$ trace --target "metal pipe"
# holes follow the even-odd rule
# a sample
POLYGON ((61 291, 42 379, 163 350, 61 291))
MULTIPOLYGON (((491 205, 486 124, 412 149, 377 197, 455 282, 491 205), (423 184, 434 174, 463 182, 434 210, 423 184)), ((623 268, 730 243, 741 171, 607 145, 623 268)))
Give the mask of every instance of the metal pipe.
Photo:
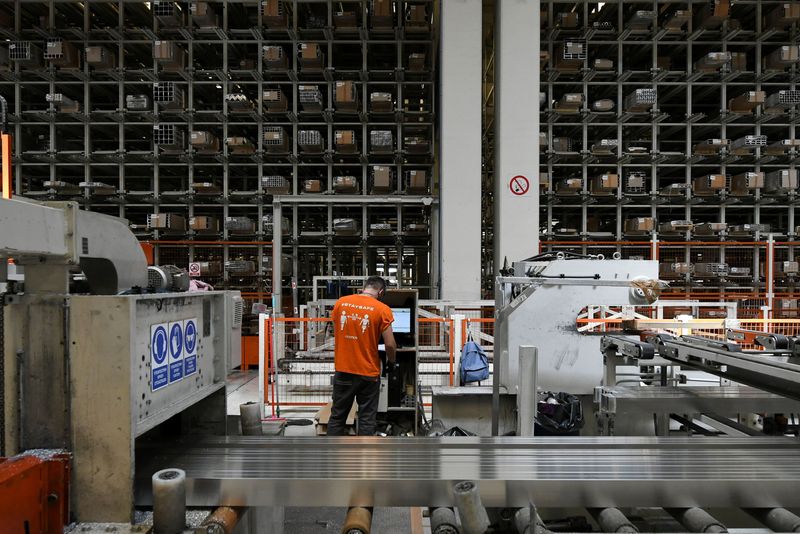
POLYGON ((800 517, 784 508, 746 508, 745 511, 759 521, 775 532, 800 532, 800 517))
POLYGON ((477 485, 471 481, 463 481, 456 484, 453 488, 455 502, 461 519, 462 529, 465 534, 484 534, 490 526, 490 523, 487 512, 482 503, 480 494, 477 485))
POLYGON ((372 519, 372 509, 363 507, 349 507, 341 532, 343 534, 369 534, 370 532, 372 519))
POLYGON ((638 528, 632 524, 628 518, 617 508, 605 508, 603 509, 589 509, 590 513, 599 524, 601 532, 612 533, 639 533, 638 528))
POLYGON ((530 437, 534 435, 534 421, 537 411, 537 386, 538 352, 537 348, 532 346, 519 346, 519 389, 517 397, 518 411, 517 435, 521 436, 530 437))
POLYGON ((153 534, 180 534, 186 527, 186 476, 183 470, 170 468, 159 471, 153 474, 152 479, 153 503, 153 534))
POLYGON ((204 530, 206 534, 232 534, 244 514, 248 509, 244 507, 235 507, 221 506, 215 510, 201 523, 200 527, 204 530))
POLYGON ((240 405, 240 420, 242 435, 247 436, 254 436, 263 434, 261 419, 260 407, 259 403, 251 401, 240 405))
POLYGON ((432 534, 458 534, 457 523, 454 510, 448 507, 439 507, 430 509, 430 522, 432 534))
POLYGON ((666 511, 670 514, 691 532, 704 533, 719 533, 728 532, 726 527, 707 512, 700 508, 695 507, 693 508, 667 508, 666 511))

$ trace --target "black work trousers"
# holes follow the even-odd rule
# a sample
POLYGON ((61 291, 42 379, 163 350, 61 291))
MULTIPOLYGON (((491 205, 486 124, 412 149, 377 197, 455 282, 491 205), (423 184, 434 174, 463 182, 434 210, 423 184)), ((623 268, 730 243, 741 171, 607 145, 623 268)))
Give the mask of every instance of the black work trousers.
POLYGON ((337 371, 334 376, 333 395, 333 401, 327 429, 327 435, 332 436, 344 435, 346 420, 355 398, 358 405, 358 417, 357 434, 363 436, 371 436, 375 434, 375 430, 380 388, 380 377, 369 377, 337 371))

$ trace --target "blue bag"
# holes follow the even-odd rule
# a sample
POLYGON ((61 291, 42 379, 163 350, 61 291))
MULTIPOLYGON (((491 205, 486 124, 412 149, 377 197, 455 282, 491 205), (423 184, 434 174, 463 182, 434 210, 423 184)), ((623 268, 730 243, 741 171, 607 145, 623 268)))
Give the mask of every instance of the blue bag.
POLYGON ((470 334, 467 341, 463 347, 460 364, 460 377, 462 385, 473 382, 479 382, 488 379, 490 374, 488 359, 482 347, 475 342, 470 334))

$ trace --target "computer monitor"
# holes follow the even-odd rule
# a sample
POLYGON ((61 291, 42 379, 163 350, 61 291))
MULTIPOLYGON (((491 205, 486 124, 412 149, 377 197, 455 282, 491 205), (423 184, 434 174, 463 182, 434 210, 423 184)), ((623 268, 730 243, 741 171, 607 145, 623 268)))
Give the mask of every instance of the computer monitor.
POLYGON ((394 317, 394 321, 392 327, 394 333, 403 334, 411 334, 411 308, 391 308, 394 317))

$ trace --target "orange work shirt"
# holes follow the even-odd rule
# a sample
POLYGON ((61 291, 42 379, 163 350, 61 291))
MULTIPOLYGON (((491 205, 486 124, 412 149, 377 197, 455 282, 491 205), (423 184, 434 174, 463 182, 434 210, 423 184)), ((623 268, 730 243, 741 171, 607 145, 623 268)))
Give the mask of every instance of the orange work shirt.
POLYGON ((371 377, 380 376, 380 363, 377 349, 382 334, 394 321, 391 309, 375 298, 366 295, 356 294, 340 298, 334 306, 331 317, 333 321, 335 340, 334 354, 336 371, 371 377))

